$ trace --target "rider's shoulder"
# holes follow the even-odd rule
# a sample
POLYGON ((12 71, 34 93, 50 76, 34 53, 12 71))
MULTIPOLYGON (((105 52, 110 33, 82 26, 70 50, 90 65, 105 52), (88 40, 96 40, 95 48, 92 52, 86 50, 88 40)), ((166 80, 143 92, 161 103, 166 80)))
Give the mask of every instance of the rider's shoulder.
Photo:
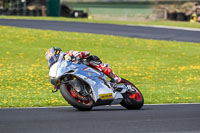
POLYGON ((67 51, 66 54, 69 55, 73 54, 74 50, 69 50, 71 51, 67 51))
POLYGON ((72 55, 75 55, 80 53, 80 51, 71 50, 65 53, 70 56, 72 55))

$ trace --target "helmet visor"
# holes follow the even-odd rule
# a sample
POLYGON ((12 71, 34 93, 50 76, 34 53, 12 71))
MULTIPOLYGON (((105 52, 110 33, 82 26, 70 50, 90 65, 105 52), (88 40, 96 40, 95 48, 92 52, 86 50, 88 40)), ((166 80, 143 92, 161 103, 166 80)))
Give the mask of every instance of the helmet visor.
POLYGON ((48 60, 49 67, 50 67, 55 63, 57 62, 58 58, 54 57, 56 56, 51 56, 48 60))

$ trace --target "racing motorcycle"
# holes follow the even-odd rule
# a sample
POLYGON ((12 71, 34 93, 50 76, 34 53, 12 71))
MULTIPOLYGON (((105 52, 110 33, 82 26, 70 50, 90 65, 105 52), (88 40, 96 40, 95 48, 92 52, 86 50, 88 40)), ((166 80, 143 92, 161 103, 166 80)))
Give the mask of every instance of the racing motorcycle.
POLYGON ((142 94, 136 86, 127 80, 122 78, 121 82, 117 84, 109 81, 104 73, 90 67, 84 64, 84 62, 74 63, 68 60, 63 60, 64 54, 63 52, 59 57, 58 61, 51 66, 49 72, 50 80, 52 84, 53 84, 55 88, 55 93, 59 88, 62 95, 67 102, 79 110, 83 111, 87 111, 91 110, 95 106, 120 104, 124 107, 128 109, 138 109, 142 108, 144 101, 142 94))

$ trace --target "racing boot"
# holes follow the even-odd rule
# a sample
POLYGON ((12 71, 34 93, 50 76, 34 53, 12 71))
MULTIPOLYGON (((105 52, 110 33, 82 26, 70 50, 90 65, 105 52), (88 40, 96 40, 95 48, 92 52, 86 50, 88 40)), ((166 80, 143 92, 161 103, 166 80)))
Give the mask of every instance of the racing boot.
POLYGON ((110 72, 109 75, 110 79, 111 77, 111 82, 118 83, 122 82, 121 81, 121 78, 117 76, 114 72, 110 72))
POLYGON ((96 69, 101 71, 109 77, 111 78, 112 87, 115 89, 115 87, 117 92, 118 91, 123 90, 121 89, 118 90, 117 88, 120 88, 116 86, 118 85, 117 84, 121 82, 121 78, 116 75, 109 66, 108 64, 104 63, 96 56, 90 56, 93 57, 89 62, 89 65, 96 69), (94 61, 94 57, 96 58, 94 61))
POLYGON ((111 83, 114 90, 112 91, 114 92, 118 91, 116 92, 120 92, 125 88, 123 87, 124 86, 117 84, 121 82, 121 78, 116 75, 109 66, 106 66, 106 67, 103 72, 109 77, 111 78, 111 83))
POLYGON ((102 71, 109 77, 111 78, 111 82, 118 83, 122 82, 121 81, 121 78, 116 75, 108 65, 106 65, 103 69, 102 71))

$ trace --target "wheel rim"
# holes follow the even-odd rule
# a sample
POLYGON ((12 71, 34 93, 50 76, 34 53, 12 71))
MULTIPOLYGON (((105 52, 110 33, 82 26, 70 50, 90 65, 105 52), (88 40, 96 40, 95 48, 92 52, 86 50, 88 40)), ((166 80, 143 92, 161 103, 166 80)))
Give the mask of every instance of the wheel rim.
POLYGON ((136 93, 128 93, 128 96, 132 99, 136 101, 140 101, 141 100, 141 96, 139 92, 136 90, 136 93))
POLYGON ((73 99, 74 98, 78 103, 85 104, 90 104, 91 103, 91 99, 88 97, 80 95, 75 89, 71 86, 66 85, 66 88, 68 92, 69 92, 73 99))
POLYGON ((128 95, 130 99, 132 99, 136 101, 141 101, 142 97, 140 93, 137 89, 133 84, 128 82, 124 80, 122 80, 121 83, 127 84, 133 86, 135 88, 136 92, 136 93, 127 92, 127 96, 128 95))

